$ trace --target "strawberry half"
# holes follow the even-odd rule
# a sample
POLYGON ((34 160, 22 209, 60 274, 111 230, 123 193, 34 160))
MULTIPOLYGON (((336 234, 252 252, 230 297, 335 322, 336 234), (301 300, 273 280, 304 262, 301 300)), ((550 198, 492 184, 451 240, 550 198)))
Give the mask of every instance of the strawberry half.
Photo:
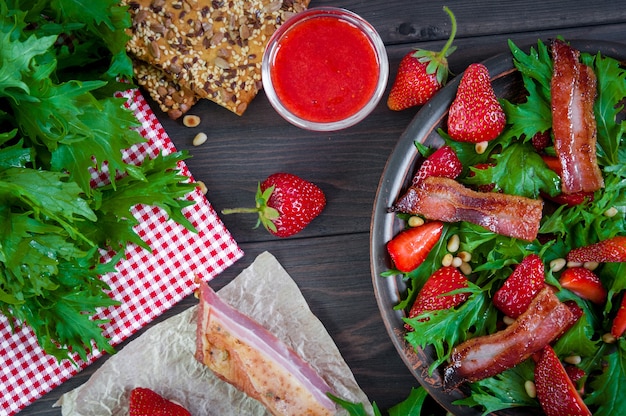
POLYGON ((407 229, 401 232, 387 243, 387 250, 393 262, 396 269, 402 272, 409 272, 417 268, 426 258, 434 246, 440 239, 443 229, 443 223, 438 221, 431 221, 420 226, 407 229))
POLYGON ((605 302, 607 297, 607 292, 600 280, 592 271, 583 267, 573 267, 563 270, 559 279, 561 286, 569 290, 584 299, 589 300, 597 304, 601 304, 605 302))
POLYGON ((615 338, 621 337, 626 330, 626 295, 623 296, 621 301, 620 306, 614 319, 612 324, 611 333, 615 338))
POLYGON ((223 214, 242 213, 258 213, 259 219, 256 226, 261 224, 272 234, 278 237, 288 237, 301 231, 315 218, 322 212, 326 204, 326 199, 324 193, 318 186, 295 175, 281 172, 271 175, 258 185, 255 208, 238 208, 221 210, 223 214))
POLYGON ((569 252, 567 256, 567 261, 582 262, 626 262, 626 236, 617 236, 599 242, 594 244, 574 249, 569 252))
MULTIPOLYGON (((451 266, 443 266, 431 275, 419 292, 416 299, 409 312, 409 318, 414 318, 427 311, 432 311, 448 309, 459 305, 465 301, 469 296, 469 292, 463 292, 447 295, 449 292, 468 287, 468 278, 456 268, 451 266)), ((410 326, 406 325, 405 327, 410 330, 410 326)))
POLYGON ((439 177, 444 177, 452 179, 456 179, 461 172, 463 167, 456 153, 452 147, 446 145, 439 148, 424 161, 416 173, 412 180, 412 185, 415 186, 428 177, 432 176, 439 177))
POLYGON ((470 65, 463 74, 454 100, 450 106, 447 125, 449 134, 452 139, 461 142, 477 143, 492 140, 498 137, 505 127, 506 121, 506 116, 496 96, 492 86, 487 68, 482 64, 475 63, 470 65))
POLYGON ((535 295, 545 287, 545 282, 544 265, 540 257, 535 254, 531 254, 523 259, 515 268, 512 274, 508 277, 500 288, 495 293, 493 299, 494 306, 511 318, 517 318, 527 309, 535 295))
POLYGON ((535 381, 537 396, 542 408, 547 416, 561 416, 565 415, 574 416, 591 416, 591 413, 583 401, 574 384, 554 351, 550 346, 545 346, 535 368, 535 381))
POLYGON ((387 103, 389 109, 397 111, 424 104, 440 89, 446 84, 449 73, 447 58, 455 49, 452 45, 456 32, 456 20, 453 13, 445 6, 444 11, 449 14, 452 24, 451 35, 441 51, 437 52, 420 49, 410 52, 404 56, 399 65, 398 71, 390 92, 387 103))
POLYGON ((190 412, 180 405, 171 401, 166 399, 150 389, 138 387, 133 389, 130 394, 129 411, 129 416, 191 416, 190 412))

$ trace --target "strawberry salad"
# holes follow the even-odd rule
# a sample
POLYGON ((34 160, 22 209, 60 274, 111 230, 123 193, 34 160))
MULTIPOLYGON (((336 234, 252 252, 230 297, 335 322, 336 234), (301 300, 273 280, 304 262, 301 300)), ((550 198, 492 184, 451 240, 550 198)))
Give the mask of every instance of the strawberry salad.
POLYGON ((541 408, 546 415, 626 415, 626 338, 626 154, 623 106, 626 95, 626 70, 615 58, 579 52, 560 38, 547 45, 541 41, 526 54, 512 42, 508 43, 527 94, 519 103, 496 97, 485 65, 473 64, 465 71, 449 111, 446 125, 438 131, 445 143, 437 150, 415 143, 424 158, 406 192, 398 197, 391 209, 408 226, 386 244, 393 266, 384 276, 404 275, 409 291, 396 308, 408 311, 405 321, 406 340, 417 349, 431 346, 436 355, 428 371, 441 373, 445 389, 463 389, 467 397, 453 404, 470 406, 485 414, 511 408, 541 408))

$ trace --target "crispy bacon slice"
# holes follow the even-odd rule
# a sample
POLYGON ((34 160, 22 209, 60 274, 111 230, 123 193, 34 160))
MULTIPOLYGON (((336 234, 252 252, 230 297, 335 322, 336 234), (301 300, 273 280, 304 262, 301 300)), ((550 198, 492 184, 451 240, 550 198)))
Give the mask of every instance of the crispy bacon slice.
POLYGON ((592 192, 604 187, 603 178, 597 162, 596 149, 596 137, 597 129, 593 106, 597 94, 596 85, 596 76, 591 68, 579 62, 580 52, 559 40, 555 40, 551 46, 554 64, 553 75, 551 82, 551 105, 555 150, 561 165, 562 192, 568 194, 579 192, 592 192))
POLYGON ((505 329, 490 335, 473 338, 455 347, 451 355, 451 361, 444 371, 444 388, 452 389, 464 382, 472 382, 493 376, 520 363, 561 335, 576 319, 569 306, 559 301, 551 288, 547 286, 537 294, 525 312, 518 317, 516 321, 505 329))
POLYGON ((467 221, 484 227, 489 230, 503 235, 531 241, 536 238, 539 228, 543 205, 543 201, 517 196, 492 192, 476 192, 451 179, 440 177, 428 177, 418 186, 411 187, 394 205, 390 210, 422 215, 428 219, 449 222, 467 221))
POLYGON ((196 359, 206 365, 219 377, 264 404, 273 415, 301 415, 324 416, 336 414, 336 408, 333 401, 325 394, 333 391, 319 374, 291 349, 261 325, 224 302, 206 283, 201 283, 196 346, 196 359))

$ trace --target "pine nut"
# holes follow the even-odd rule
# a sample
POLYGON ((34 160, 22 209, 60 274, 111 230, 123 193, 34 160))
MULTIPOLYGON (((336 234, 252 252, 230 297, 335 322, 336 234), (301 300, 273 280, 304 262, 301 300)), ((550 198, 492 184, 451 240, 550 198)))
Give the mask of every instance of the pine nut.
POLYGON ((208 138, 206 134, 202 132, 200 132, 194 137, 193 141, 193 145, 195 146, 199 146, 206 142, 208 138))
POLYGON ((452 254, 448 253, 444 255, 442 259, 442 266, 447 267, 452 265, 453 258, 452 254))
POLYGON ((571 355, 573 356, 568 356, 563 359, 566 363, 574 365, 579 365, 582 359, 579 355, 571 355))
POLYGON ((599 265, 599 263, 597 262, 589 261, 583 263, 583 267, 591 271, 594 271, 599 265))
POLYGON ((462 261, 467 263, 472 260, 470 259, 472 258, 471 253, 470 253, 466 251, 462 251, 457 254, 457 255, 462 261))
POLYGON ((451 253, 455 253, 459 248, 460 244, 460 240, 459 235, 455 234, 453 235, 452 235, 448 241, 447 246, 447 250, 451 253))
POLYGON ((459 270, 465 275, 469 275, 472 273, 472 269, 471 265, 467 262, 461 262, 463 263, 459 266, 459 270))
POLYGON ((453 256, 452 264, 450 264, 454 267, 459 268, 463 262, 461 258, 455 256, 454 258, 453 256))
POLYGON ((203 181, 197 181, 198 188, 199 188, 202 193, 202 194, 206 195, 208 193, 208 189, 206 185, 203 181))
POLYGON ((424 220, 424 219, 418 216, 411 216, 408 220, 408 225, 411 227, 417 227, 423 225, 425 221, 424 220))
POLYGON ((558 272, 562 270, 566 265, 567 263, 566 259, 562 258, 558 258, 553 260, 549 263, 550 269, 553 272, 558 272))
POLYGON ((183 125, 187 127, 196 127, 200 124, 201 120, 199 116, 193 115, 185 115, 183 118, 183 125))
POLYGON ((602 341, 608 344, 611 344, 616 342, 618 340, 610 333, 605 333, 602 337, 602 341))
POLYGON ((477 154, 484 154, 488 146, 488 142, 487 141, 483 141, 475 144, 475 150, 477 154))
POLYGON ((583 263, 581 262, 569 261, 568 260, 567 265, 568 268, 581 267, 583 266, 583 263))
POLYGON ((527 380, 524 384, 524 388, 527 394, 530 398, 535 398, 537 394, 536 390, 536 386, 534 382, 531 380, 527 380))
POLYGON ((508 316, 504 316, 503 318, 503 322, 508 326, 514 323, 515 321, 515 319, 508 316))
POLYGON ((618 214, 618 210, 616 207, 612 207, 608 209, 604 212, 604 215, 607 217, 613 217, 618 214))

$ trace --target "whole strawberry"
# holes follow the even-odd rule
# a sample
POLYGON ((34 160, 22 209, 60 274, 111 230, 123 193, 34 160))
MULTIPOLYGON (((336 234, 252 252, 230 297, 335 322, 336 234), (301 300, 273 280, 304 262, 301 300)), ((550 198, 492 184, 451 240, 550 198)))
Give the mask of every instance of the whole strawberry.
POLYGON ((448 133, 452 139, 461 142, 477 143, 492 140, 498 137, 506 125, 506 116, 496 96, 492 86, 487 68, 482 64, 470 64, 464 73, 459 84, 456 96, 450 107, 448 117, 448 133))
POLYGON ((289 237, 301 231, 316 217, 321 213, 325 206, 326 200, 324 193, 318 186, 295 175, 281 172, 273 174, 258 185, 256 197, 256 206, 252 208, 223 209, 222 214, 243 213, 258 213, 259 219, 256 226, 262 225, 272 234, 279 237, 289 237))
POLYGON ((131 392, 129 402, 129 416, 190 416, 190 412, 188 411, 180 405, 164 398, 155 392, 147 388, 136 387, 131 392))
POLYGON ((444 6, 444 10, 449 14, 452 24, 451 35, 441 51, 437 52, 420 49, 410 52, 401 60, 395 80, 390 92, 387 103, 390 110, 398 111, 424 104, 446 83, 449 73, 447 58, 456 48, 452 46, 456 31, 456 20, 451 10, 444 6))

